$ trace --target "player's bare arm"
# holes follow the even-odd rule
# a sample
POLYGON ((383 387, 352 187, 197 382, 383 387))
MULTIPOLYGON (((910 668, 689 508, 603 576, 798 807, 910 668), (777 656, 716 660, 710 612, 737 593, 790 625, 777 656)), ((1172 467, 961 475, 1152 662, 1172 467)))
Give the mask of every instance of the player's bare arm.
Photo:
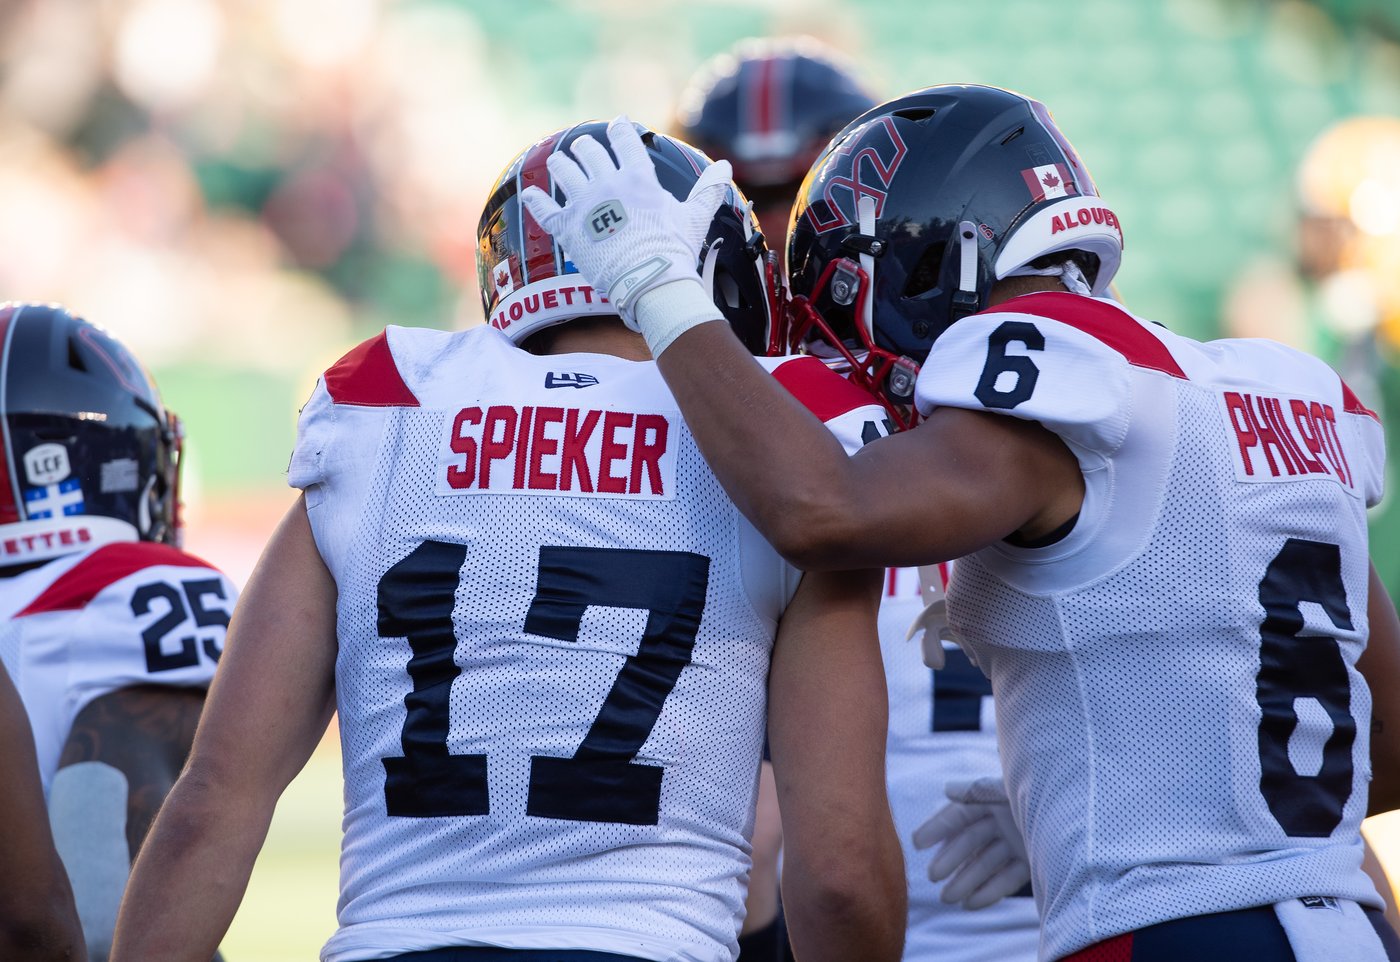
POLYGON ((166 686, 144 685, 124 688, 94 700, 76 718, 60 758, 59 769, 90 762, 106 764, 124 775, 127 787, 126 839, 131 859, 135 857, 165 797, 176 780, 187 757, 205 699, 205 690, 197 688, 180 689, 166 686))
POLYGON ((1369 575, 1368 602, 1369 638, 1365 650, 1358 660, 1357 668, 1366 680, 1373 697, 1371 744, 1373 778, 1370 784, 1368 814, 1372 815, 1400 808, 1400 624, 1394 604, 1372 564, 1369 575))
POLYGON ((0 820, 0 866, 4 876, 0 886, 0 958, 22 962, 52 962, 85 958, 84 943, 73 895, 51 837, 29 723, 18 693, 5 670, 0 666, 0 742, 6 747, 0 758, 0 809, 6 816, 0 820))
POLYGON ((135 865, 119 920, 113 960, 207 960, 213 955, 238 906, 280 794, 305 763, 323 733, 333 710, 336 591, 315 545, 303 501, 297 501, 274 534, 235 610, 219 672, 213 684, 187 767, 172 790, 135 865))
POLYGON ((1037 424, 957 409, 940 409, 912 431, 879 440, 849 459, 815 418, 762 375, 724 325, 704 324, 686 332, 657 360, 706 457, 736 503, 775 546, 800 567, 826 569, 854 564, 915 564, 950 559, 1017 531, 1031 539, 1054 530, 1077 512, 1084 488, 1078 464, 1063 442, 1037 424))
POLYGON ((808 570, 943 561, 1016 531, 1030 538, 1053 531, 1077 512, 1083 491, 1077 463, 1063 443, 1038 425, 1009 422, 1009 418, 941 411, 897 444, 883 440, 850 459, 814 418, 766 377, 725 324, 713 323, 717 310, 691 270, 700 241, 688 225, 714 207, 713 182, 729 168, 723 161, 712 166, 684 204, 663 191, 630 123, 621 118, 607 128, 617 164, 590 138, 580 138, 577 163, 557 153, 549 158, 549 169, 569 199, 562 206, 532 186, 521 195, 538 221, 567 247, 582 273, 604 290, 630 326, 641 329, 707 460, 737 505, 788 560, 808 570), (629 211, 626 225, 599 235, 584 215, 603 204, 621 205, 629 211), (969 417, 979 417, 986 432, 960 441, 951 426, 969 417))
POLYGON ((803 960, 897 960, 901 955, 906 917, 906 895, 902 854, 887 802, 884 765, 888 710, 876 621, 881 571, 807 573, 783 618, 775 646, 769 686, 769 737, 784 833, 784 908, 794 949, 803 960))

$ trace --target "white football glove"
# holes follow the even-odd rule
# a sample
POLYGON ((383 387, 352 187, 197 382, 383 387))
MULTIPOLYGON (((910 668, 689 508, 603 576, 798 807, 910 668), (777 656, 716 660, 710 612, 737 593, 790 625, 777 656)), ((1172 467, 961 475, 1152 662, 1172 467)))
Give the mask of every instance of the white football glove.
POLYGON ((928 877, 936 882, 951 878, 942 888, 941 901, 974 910, 990 906, 1023 888, 1031 878, 1025 843, 1013 820, 1005 787, 1000 777, 985 777, 972 781, 952 781, 945 786, 945 794, 951 800, 913 833, 913 843, 917 849, 925 849, 942 842, 942 848, 929 865, 928 877))
POLYGON ((698 323, 722 317, 700 285, 699 254, 715 213, 730 184, 731 168, 727 160, 714 163, 702 172, 683 203, 659 184, 653 163, 634 125, 623 115, 608 124, 607 133, 617 164, 591 135, 578 138, 570 147, 575 159, 563 151, 551 154, 546 162, 551 175, 567 199, 563 207, 535 185, 523 191, 520 198, 537 222, 554 237, 580 272, 597 290, 602 290, 630 328, 642 331, 655 357, 683 331, 698 323), (681 303, 699 307, 699 318, 694 310, 646 311, 647 318, 639 318, 635 309, 641 295, 675 281, 693 281, 704 299, 698 302, 690 290, 681 303))

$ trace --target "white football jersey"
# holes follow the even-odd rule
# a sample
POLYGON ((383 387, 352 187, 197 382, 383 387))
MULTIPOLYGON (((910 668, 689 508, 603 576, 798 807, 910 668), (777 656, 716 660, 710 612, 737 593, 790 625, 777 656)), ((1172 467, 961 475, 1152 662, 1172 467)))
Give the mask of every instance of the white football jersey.
POLYGON ((1029 891, 1007 898, 985 909, 970 911, 940 900, 943 884, 930 881, 926 870, 939 848, 921 851, 912 848, 912 833, 946 802, 945 783, 1001 775, 990 682, 958 647, 945 645, 945 667, 934 671, 925 665, 919 640, 907 638, 908 629, 922 610, 918 568, 888 568, 879 619, 879 633, 889 692, 890 714, 886 765, 889 796, 897 832, 903 845, 908 884, 909 921, 903 957, 906 962, 1029 962, 1036 957, 1039 928, 1036 907, 1029 891))
POLYGON ((118 689, 139 684, 206 688, 213 675, 237 592, 227 577, 201 560, 171 546, 149 542, 114 542, 56 559, 12 577, 0 579, 0 657, 20 692, 34 735, 42 781, 46 795, 75 718, 94 699, 118 689))
POLYGON ((917 383, 917 404, 924 414, 943 404, 1037 420, 1062 438, 1081 464, 1087 492, 1073 532, 1050 546, 1024 550, 1001 542, 957 563, 949 590, 950 625, 993 683, 1007 784, 1032 857, 1034 890, 1044 920, 1041 957, 1054 960, 1100 940, 1162 921, 1318 894, 1382 904, 1359 866, 1369 770, 1370 693, 1354 666, 1367 638, 1367 507, 1380 499, 1384 450, 1380 424, 1323 362, 1264 339, 1197 342, 1131 316, 1110 301, 1056 293, 1028 295, 958 322, 936 342, 917 383))
MULTIPOLYGON (((322 953, 329 962, 455 945, 597 950, 649 959, 719 962, 736 954, 766 713, 766 680, 775 627, 799 577, 741 517, 706 466, 655 364, 592 354, 533 356, 485 326, 455 333, 390 327, 328 370, 303 411, 289 481, 305 490, 315 539, 339 587, 337 693, 346 786, 339 929, 322 953)), ((811 357, 762 360, 854 450, 882 409, 811 357)))

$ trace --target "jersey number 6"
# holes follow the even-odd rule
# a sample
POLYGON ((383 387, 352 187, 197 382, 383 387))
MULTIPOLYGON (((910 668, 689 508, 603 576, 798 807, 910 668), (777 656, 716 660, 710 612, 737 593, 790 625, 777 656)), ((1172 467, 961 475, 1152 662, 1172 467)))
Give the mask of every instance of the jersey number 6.
MULTIPOLYGON (((572 757, 532 755, 526 814, 539 817, 640 825, 658 823, 663 768, 633 761, 655 725, 665 701, 692 656, 708 585, 709 558, 688 552, 545 546, 540 549, 537 587, 523 624, 525 632, 565 641, 576 641, 587 606, 600 605, 648 610, 648 619, 636 655, 628 656, 593 723, 572 757)), ((386 807, 390 816, 423 817, 485 815, 490 811, 485 754, 451 755, 447 747, 451 685, 461 670, 453 658, 457 644, 452 617, 460 571, 468 553, 466 544, 425 541, 385 573, 378 588, 378 627, 381 638, 406 637, 412 651, 407 669, 415 687, 404 699, 407 712, 401 737, 404 755, 384 758, 386 807)))

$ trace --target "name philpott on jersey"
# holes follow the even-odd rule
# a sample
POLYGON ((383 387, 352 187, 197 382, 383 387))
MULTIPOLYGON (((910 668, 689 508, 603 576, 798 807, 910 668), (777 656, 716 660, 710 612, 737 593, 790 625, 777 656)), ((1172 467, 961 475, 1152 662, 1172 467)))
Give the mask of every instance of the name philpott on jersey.
POLYGON ((673 422, 678 423, 678 415, 542 406, 489 405, 461 408, 451 420, 441 451, 436 489, 438 495, 475 494, 539 494, 668 500, 674 496, 676 468, 673 422))
POLYGON ((1355 481, 1348 462, 1333 406, 1312 399, 1281 397, 1226 391, 1222 395, 1224 408, 1237 442, 1236 477, 1245 481, 1302 480, 1310 476, 1325 475, 1333 478, 1349 490, 1355 490, 1355 481))

